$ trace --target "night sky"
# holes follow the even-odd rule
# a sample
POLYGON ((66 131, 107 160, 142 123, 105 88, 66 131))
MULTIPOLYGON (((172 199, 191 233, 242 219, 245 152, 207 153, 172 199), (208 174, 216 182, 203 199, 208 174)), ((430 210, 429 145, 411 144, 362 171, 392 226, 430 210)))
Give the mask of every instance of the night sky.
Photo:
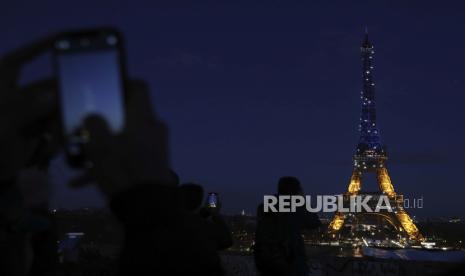
MULTIPOLYGON (((131 77, 143 78, 149 82, 157 112, 169 125, 172 163, 182 180, 200 182, 209 191, 219 192, 226 213, 253 212, 264 194, 275 193, 278 178, 283 175, 295 175, 301 179, 307 194, 332 194, 346 191, 351 172, 351 159, 358 139, 359 97, 362 81, 359 48, 366 25, 375 47, 374 74, 377 92, 378 120, 383 142, 388 146, 388 165, 395 189, 407 197, 424 197, 424 208, 408 211, 417 216, 464 216, 465 205, 464 154, 465 131, 463 126, 465 94, 465 1, 451 1, 304 1, 294 5, 289 1, 230 1, 220 4, 213 2, 194 5, 179 1, 169 4, 153 4, 159 1, 3 1, 0 5, 0 54, 42 36, 62 29, 107 25, 114 25, 122 30, 127 40, 128 70, 131 77)), ((100 205, 96 195, 90 190, 68 191, 63 181, 71 174, 59 157, 52 165, 53 206, 72 208, 100 205)), ((25 70, 25 81, 52 74, 49 57, 43 57, 25 70)), ((368 190, 378 189, 372 181, 363 186, 368 190)))

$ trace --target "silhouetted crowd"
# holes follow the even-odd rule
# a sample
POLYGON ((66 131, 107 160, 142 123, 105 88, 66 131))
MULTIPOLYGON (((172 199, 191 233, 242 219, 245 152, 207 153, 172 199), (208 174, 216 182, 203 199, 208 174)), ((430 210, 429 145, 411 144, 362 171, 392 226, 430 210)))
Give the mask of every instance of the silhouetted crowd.
MULTIPOLYGON (((204 192, 202 186, 194 183, 180 185, 178 176, 170 168, 167 141, 167 127, 157 117, 151 106, 147 85, 141 80, 130 80, 127 86, 128 92, 126 126, 122 134, 114 135, 100 116, 90 116, 82 123, 89 135, 89 142, 84 145, 84 151, 91 165, 83 169, 83 173, 72 180, 70 186, 96 185, 108 201, 109 207, 124 227, 124 242, 118 263, 120 275, 224 275, 219 252, 233 245, 231 234, 221 214, 221 202, 213 208, 204 203, 204 192)), ((24 64, 41 54, 50 50, 54 41, 51 37, 11 52, 0 59, 0 151, 2 155, 0 166, 0 275, 56 275, 57 241, 53 216, 48 210, 44 181, 51 159, 61 153, 65 143, 61 133, 59 94, 55 79, 38 81, 26 86, 19 86, 20 73, 24 64)), ((317 228, 321 223, 316 215, 299 210, 295 213, 264 213, 261 204, 257 212, 257 227, 255 241, 255 263, 262 275, 308 275, 308 270, 301 230, 317 228)), ((279 180, 278 195, 295 195, 303 193, 298 178, 284 177, 279 180)))

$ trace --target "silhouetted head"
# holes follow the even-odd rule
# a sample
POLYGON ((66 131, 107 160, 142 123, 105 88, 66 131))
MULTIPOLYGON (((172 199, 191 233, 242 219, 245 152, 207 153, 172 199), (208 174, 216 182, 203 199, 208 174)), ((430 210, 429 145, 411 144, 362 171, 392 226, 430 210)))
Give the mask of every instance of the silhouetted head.
POLYGON ((284 176, 286 177, 281 177, 278 183, 278 194, 281 195, 297 195, 302 193, 302 189, 300 183, 300 182, 296 177, 290 176, 284 176))
POLYGON ((180 186, 180 191, 181 205, 182 203, 184 209, 190 211, 194 211, 198 209, 201 205, 203 200, 203 194, 204 192, 202 186, 199 185, 194 183, 187 183, 180 186))
POLYGON ((169 185, 172 186, 179 186, 180 182, 179 176, 178 175, 173 169, 169 169, 169 185))

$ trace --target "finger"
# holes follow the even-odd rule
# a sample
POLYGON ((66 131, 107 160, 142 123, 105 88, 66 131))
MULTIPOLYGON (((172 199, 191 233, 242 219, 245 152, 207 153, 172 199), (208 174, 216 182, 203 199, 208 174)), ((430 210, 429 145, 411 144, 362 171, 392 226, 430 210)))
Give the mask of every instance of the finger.
POLYGON ((147 91, 149 90, 148 85, 146 81, 142 79, 131 79, 129 83, 129 89, 133 91, 147 91))
POLYGON ((6 95, 3 99, 2 109, 3 114, 7 114, 13 118, 15 118, 14 124, 17 129, 26 135, 33 135, 41 132, 43 128, 55 121, 59 122, 58 102, 56 90, 55 81, 51 79, 37 81, 26 86, 12 95, 6 95))
POLYGON ((40 98, 46 97, 51 98, 51 97, 56 98, 58 90, 57 85, 57 80, 53 78, 49 78, 47 79, 43 79, 32 82, 25 85, 19 88, 18 90, 20 94, 40 98))
POLYGON ((12 51, 0 58, 0 88, 4 89, 9 88, 16 88, 21 66, 26 63, 30 61, 39 55, 51 49, 56 38, 56 35, 52 35, 34 42, 20 48, 12 51))
POLYGON ((132 124, 137 124, 142 122, 151 121, 155 119, 155 113, 153 109, 152 101, 147 83, 141 80, 134 80, 130 82, 128 99, 127 104, 128 120, 132 124))
POLYGON ((89 141, 84 145, 84 153, 90 160, 97 164, 103 160, 108 154, 112 146, 114 137, 109 128, 105 120, 101 116, 95 115, 91 115, 85 119, 83 126, 84 131, 88 133, 89 137, 89 141))
POLYGON ((44 79, 29 84, 21 88, 18 92, 17 98, 19 99, 21 107, 25 112, 23 114, 27 120, 31 118, 40 118, 53 112, 58 111, 59 105, 58 100, 57 83, 55 79, 44 79))
POLYGON ((98 143, 101 143, 109 139, 112 135, 107 123, 101 116, 97 115, 89 115, 84 121, 84 125, 83 123, 84 128, 88 131, 90 136, 90 140, 94 141, 98 143))
POLYGON ((83 145, 83 153, 87 160, 91 162, 93 166, 87 169, 85 173, 70 180, 69 185, 76 188, 86 186, 92 184, 97 181, 96 172, 102 170, 102 166, 107 160, 109 151, 110 153, 113 136, 106 122, 101 116, 95 115, 89 115, 84 121, 81 131, 87 132, 89 138, 88 142, 83 145))
POLYGON ((3 56, 0 60, 0 69, 5 69, 18 67, 25 63, 26 63, 33 59, 39 55, 51 49, 56 39, 57 35, 50 35, 50 36, 40 39, 34 42, 12 51, 3 56))

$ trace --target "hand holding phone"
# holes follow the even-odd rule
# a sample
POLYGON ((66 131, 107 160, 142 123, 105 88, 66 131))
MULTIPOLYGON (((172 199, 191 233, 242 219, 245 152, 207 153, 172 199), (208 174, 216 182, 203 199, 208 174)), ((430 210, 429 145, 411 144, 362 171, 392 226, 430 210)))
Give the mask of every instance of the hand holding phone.
POLYGON ((214 192, 210 192, 209 194, 208 192, 207 203, 207 207, 209 208, 218 209, 220 207, 218 198, 218 194, 214 192))
POLYGON ((91 115, 98 115, 107 123, 110 131, 115 134, 121 133, 124 128, 125 119, 126 79, 122 36, 114 29, 98 29, 87 31, 66 33, 59 36, 55 41, 54 50, 55 63, 59 82, 62 122, 66 144, 67 159, 70 166, 81 167, 88 161, 83 151, 83 146, 89 142, 89 134, 83 125, 85 118, 91 115))
POLYGON ((156 184, 169 185, 173 184, 170 170, 167 141, 167 129, 165 124, 157 119, 152 109, 148 87, 143 81, 129 81, 128 86, 129 95, 127 103, 127 120, 125 128, 121 134, 113 134, 106 121, 99 116, 91 116, 85 119, 84 126, 88 131, 91 138, 83 147, 86 156, 93 166, 84 171, 83 174, 73 179, 70 184, 75 187, 84 186, 90 184, 97 184, 103 193, 110 198, 131 188, 138 185, 152 185, 156 184))
POLYGON ((58 103, 56 95, 55 81, 51 79, 37 81, 22 86, 19 82, 22 70, 28 63, 51 49, 55 40, 55 36, 49 36, 6 53, 0 57, 0 101, 2 105, 0 112, 0 149, 2 153, 2 159, 0 159, 0 180, 7 181, 16 178, 19 171, 26 166, 37 165, 43 160, 48 161, 59 151, 60 141, 53 134, 60 131, 59 124, 55 113, 58 108, 58 103))
POLYGON ((136 185, 159 184, 168 185, 170 179, 166 125, 157 119, 152 109, 152 103, 146 83, 142 81, 128 81, 125 73, 122 35, 111 29, 97 29, 95 30, 62 34, 55 42, 55 63, 59 78, 62 119, 68 162, 71 166, 87 168, 82 174, 71 180, 71 185, 76 187, 91 184, 97 184, 102 192, 110 198, 136 185))

